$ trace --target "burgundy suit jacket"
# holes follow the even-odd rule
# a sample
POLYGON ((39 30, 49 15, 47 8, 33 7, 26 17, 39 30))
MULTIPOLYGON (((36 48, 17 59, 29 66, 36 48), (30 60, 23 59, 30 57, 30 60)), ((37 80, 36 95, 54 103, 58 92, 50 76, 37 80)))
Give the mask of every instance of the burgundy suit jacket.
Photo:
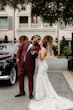
POLYGON ((29 41, 27 39, 26 42, 25 40, 21 46, 20 46, 16 55, 16 58, 19 58, 20 62, 19 61, 19 66, 20 66, 24 65, 24 69, 27 70, 34 70, 35 68, 35 60, 38 55, 39 50, 39 46, 34 47, 37 48, 35 50, 35 54, 33 56, 31 53, 31 49, 29 50, 26 57, 26 61, 24 63, 24 57, 28 47, 29 41))

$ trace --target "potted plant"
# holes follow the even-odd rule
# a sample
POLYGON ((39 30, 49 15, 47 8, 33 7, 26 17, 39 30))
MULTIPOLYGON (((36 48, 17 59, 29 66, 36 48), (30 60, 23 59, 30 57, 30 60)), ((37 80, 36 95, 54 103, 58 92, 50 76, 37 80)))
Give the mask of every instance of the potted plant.
POLYGON ((5 34, 4 43, 8 43, 8 36, 6 35, 5 34))
POLYGON ((54 56, 57 56, 58 54, 58 47, 55 45, 53 45, 52 48, 54 52, 54 56))

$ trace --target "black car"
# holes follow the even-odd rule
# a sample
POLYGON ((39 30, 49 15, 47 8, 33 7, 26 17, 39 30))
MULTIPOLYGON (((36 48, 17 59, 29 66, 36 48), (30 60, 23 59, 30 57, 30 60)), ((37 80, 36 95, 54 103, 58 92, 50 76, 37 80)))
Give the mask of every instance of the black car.
POLYGON ((4 80, 5 81, 6 80, 9 84, 14 85, 16 81, 17 77, 17 68, 16 59, 16 55, 19 45, 20 44, 0 44, 0 80, 4 80))

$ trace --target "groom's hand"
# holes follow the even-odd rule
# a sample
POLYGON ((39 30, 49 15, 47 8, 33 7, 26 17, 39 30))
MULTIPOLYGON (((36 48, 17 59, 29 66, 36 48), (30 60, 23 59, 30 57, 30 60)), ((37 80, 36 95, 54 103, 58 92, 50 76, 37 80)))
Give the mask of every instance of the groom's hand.
POLYGON ((32 46, 31 49, 31 51, 34 51, 35 50, 35 46, 32 46))
POLYGON ((35 53, 35 46, 32 46, 31 49, 31 54, 34 55, 35 53))

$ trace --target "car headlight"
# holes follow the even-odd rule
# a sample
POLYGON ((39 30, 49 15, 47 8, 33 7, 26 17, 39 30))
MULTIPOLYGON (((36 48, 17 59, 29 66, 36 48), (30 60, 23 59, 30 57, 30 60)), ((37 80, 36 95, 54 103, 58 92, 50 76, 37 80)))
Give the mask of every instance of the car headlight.
POLYGON ((0 62, 0 71, 2 67, 3 66, 3 62, 0 62))
POLYGON ((4 62, 1 62, 1 66, 3 69, 4 65, 4 62))
POLYGON ((2 61, 4 62, 0 62, 0 70, 4 69, 6 65, 6 62, 2 61))

